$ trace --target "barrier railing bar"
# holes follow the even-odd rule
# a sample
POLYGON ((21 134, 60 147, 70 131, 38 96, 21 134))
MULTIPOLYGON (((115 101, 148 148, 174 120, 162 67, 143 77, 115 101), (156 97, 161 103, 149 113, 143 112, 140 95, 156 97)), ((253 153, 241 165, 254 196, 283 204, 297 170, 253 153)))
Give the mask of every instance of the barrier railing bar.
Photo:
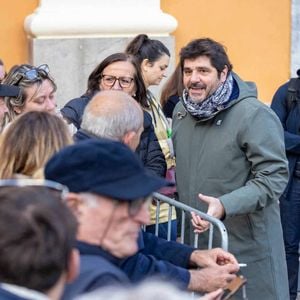
MULTIPOLYGON (((204 213, 198 210, 184 204, 178 201, 171 198, 165 196, 159 193, 154 193, 153 196, 154 198, 158 199, 157 204, 161 201, 165 202, 172 206, 178 207, 184 211, 193 212, 195 213, 205 220, 206 220, 216 227, 217 227, 221 236, 221 248, 225 250, 226 251, 228 251, 228 236, 227 231, 223 223, 218 219, 204 213)), ((212 248, 212 234, 210 233, 211 237, 209 240, 209 244, 212 248)), ((181 231, 183 228, 184 229, 184 218, 182 218, 181 231)), ((183 242, 184 240, 184 236, 183 236, 181 241, 183 242)), ((183 229, 182 233, 184 232, 184 230, 183 229)), ((159 211, 158 207, 157 210, 159 211)), ((196 235, 195 238, 196 240, 196 235)))

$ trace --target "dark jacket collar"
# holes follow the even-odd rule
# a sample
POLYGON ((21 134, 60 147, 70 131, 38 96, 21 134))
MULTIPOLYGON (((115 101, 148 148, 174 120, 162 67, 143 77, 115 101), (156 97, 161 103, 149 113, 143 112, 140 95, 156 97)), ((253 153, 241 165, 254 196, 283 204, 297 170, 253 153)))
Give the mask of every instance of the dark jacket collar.
POLYGON ((74 135, 73 137, 75 142, 76 142, 89 139, 92 138, 101 139, 95 135, 92 134, 82 129, 79 129, 74 135))
POLYGON ((123 262, 126 259, 121 259, 116 257, 112 255, 108 252, 99 246, 86 243, 81 241, 77 241, 76 244, 76 246, 80 253, 80 255, 95 255, 104 257, 105 259, 109 261, 113 264, 117 266, 120 266, 123 262))

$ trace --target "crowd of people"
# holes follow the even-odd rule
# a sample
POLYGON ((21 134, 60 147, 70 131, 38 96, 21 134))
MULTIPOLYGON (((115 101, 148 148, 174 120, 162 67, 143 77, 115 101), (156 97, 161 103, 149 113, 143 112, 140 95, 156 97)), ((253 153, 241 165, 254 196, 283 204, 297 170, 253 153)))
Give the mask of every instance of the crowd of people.
MULTIPOLYGON (((33 66, 28 64, 16 65, 3 75, 0 85, 0 223, 0 291, 1 299, 49 299, 54 300, 87 299, 129 299, 147 293, 147 299, 183 299, 193 292, 202 300, 221 300, 229 283, 233 282, 241 273, 247 280, 247 299, 282 300, 296 300, 298 279, 300 229, 298 158, 298 105, 294 105, 290 112, 286 103, 287 83, 275 95, 270 108, 258 100, 255 83, 242 80, 235 72, 223 45, 209 38, 200 38, 191 41, 179 51, 179 63, 163 87, 160 100, 148 88, 160 84, 169 65, 170 50, 160 41, 141 33, 130 41, 123 52, 112 53, 96 66, 87 79, 87 88, 83 95, 68 101, 61 109, 57 108, 55 93, 57 86, 47 64, 33 66), (151 194, 158 192, 223 221, 228 231, 229 251, 218 248, 220 237, 215 233, 212 249, 206 250, 209 223, 194 213, 185 215, 185 220, 181 220, 173 207, 169 216, 169 205, 163 202, 158 208, 158 232, 155 227, 157 203, 151 194), (179 243, 178 222, 185 224, 184 244, 179 243), (199 232, 199 245, 195 249, 192 237, 199 232), (241 271, 239 262, 246 265, 241 271)), ((233 299, 246 299, 239 288, 233 299)))

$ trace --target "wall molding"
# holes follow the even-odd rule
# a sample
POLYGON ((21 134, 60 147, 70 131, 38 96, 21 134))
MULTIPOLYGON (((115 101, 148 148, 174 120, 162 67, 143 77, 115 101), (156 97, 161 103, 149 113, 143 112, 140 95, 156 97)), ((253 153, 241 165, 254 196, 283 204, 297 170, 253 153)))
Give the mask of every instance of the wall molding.
POLYGON ((160 7, 160 0, 63 0, 40 0, 39 6, 31 15, 27 16, 24 22, 25 30, 29 37, 38 38, 72 38, 76 37, 80 38, 85 37, 128 37, 145 32, 153 36, 169 36, 177 27, 177 20, 172 16, 163 12, 160 7))

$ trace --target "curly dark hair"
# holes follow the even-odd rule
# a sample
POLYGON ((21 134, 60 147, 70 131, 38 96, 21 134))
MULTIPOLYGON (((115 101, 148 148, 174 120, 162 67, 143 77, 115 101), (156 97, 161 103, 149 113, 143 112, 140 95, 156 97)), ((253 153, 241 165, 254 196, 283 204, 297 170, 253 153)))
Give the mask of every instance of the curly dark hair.
POLYGON ((229 73, 233 67, 229 60, 227 54, 223 45, 209 38, 201 38, 190 41, 186 46, 181 49, 180 54, 180 62, 181 68, 183 71, 184 59, 194 59, 200 56, 206 56, 210 58, 211 63, 213 67, 217 69, 219 76, 223 70, 226 65, 229 73))

